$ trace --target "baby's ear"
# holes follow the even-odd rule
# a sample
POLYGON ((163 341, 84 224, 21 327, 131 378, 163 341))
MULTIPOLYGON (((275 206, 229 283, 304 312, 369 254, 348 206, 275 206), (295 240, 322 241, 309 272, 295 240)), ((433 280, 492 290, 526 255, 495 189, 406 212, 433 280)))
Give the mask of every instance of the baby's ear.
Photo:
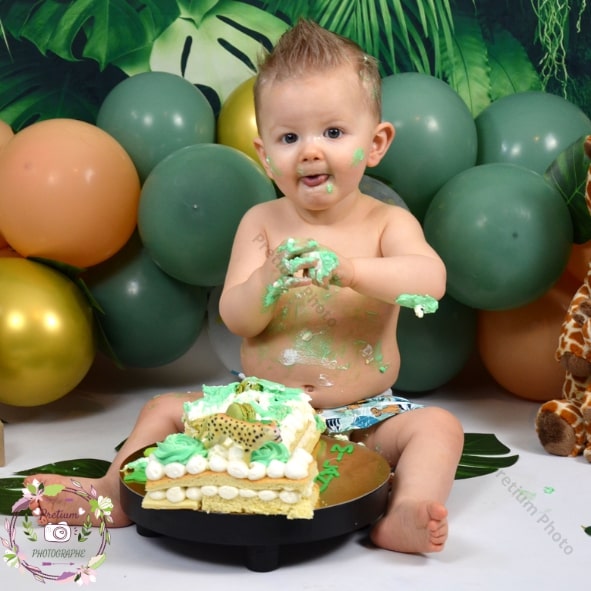
POLYGON ((377 165, 385 155, 393 140, 395 135, 395 130, 392 124, 388 122, 381 122, 376 126, 372 143, 372 147, 368 156, 367 163, 367 167, 373 167, 377 165))
POLYGON ((270 161, 266 154, 263 143, 260 137, 257 137, 252 141, 260 161, 267 175, 272 179, 273 177, 272 173, 272 169, 270 165, 270 161))

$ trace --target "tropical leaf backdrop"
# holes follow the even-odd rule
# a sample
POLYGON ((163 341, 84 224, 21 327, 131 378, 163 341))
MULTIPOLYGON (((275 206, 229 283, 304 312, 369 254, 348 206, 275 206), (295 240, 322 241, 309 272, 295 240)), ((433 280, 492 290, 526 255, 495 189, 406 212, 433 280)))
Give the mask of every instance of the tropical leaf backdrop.
POLYGON ((255 73, 259 56, 271 47, 284 30, 301 17, 312 18, 328 29, 356 40, 366 51, 379 59, 383 75, 405 71, 427 72, 446 80, 464 99, 475 116, 496 98, 518 91, 546 88, 566 96, 589 113, 591 101, 591 76, 585 67, 591 57, 591 16, 585 0, 273 0, 5 0, 0 3, 0 117, 17 130, 41 119, 67 116, 92 122, 105 95, 123 78, 144 71, 169 71, 183 76, 204 91, 216 113, 232 89, 255 73))

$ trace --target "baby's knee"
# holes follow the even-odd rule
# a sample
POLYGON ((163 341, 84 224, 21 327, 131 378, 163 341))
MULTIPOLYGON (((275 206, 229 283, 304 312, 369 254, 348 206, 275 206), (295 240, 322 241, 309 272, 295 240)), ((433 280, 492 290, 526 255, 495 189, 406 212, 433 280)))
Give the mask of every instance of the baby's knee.
POLYGON ((156 396, 146 402, 142 410, 143 413, 152 413, 157 412, 164 416, 181 416, 185 402, 189 402, 201 397, 201 392, 168 392, 156 396))
POLYGON ((457 417, 450 412, 440 407, 427 407, 423 409, 428 416, 428 421, 432 430, 436 430, 444 434, 449 438, 450 442, 454 442, 459 446, 463 446, 464 438, 464 432, 462 424, 457 417))

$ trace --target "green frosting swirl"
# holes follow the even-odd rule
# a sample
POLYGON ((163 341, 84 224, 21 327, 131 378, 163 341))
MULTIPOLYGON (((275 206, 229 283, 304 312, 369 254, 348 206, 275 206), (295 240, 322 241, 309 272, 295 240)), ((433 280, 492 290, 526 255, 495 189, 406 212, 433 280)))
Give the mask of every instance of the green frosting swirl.
POLYGON ((191 457, 196 454, 203 456, 207 456, 207 451, 202 442, 191 437, 183 433, 176 433, 167 436, 164 441, 157 443, 157 449, 153 452, 155 457, 163 464, 168 464, 174 462, 186 464, 191 457))
POLYGON ((273 459, 278 460, 284 463, 288 461, 290 455, 288 450, 283 443, 273 442, 267 442, 257 449, 251 452, 251 461, 261 463, 267 466, 273 459))
POLYGON ((128 463, 125 467, 125 471, 123 476, 124 482, 129 482, 143 484, 147 483, 146 470, 146 466, 148 461, 147 457, 141 457, 134 461, 128 463))

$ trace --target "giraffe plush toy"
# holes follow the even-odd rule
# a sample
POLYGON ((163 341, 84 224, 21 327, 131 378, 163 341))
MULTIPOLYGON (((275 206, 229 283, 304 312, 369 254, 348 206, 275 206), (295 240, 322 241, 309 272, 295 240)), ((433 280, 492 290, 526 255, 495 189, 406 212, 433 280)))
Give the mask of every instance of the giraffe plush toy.
MULTIPOLYGON (((591 463, 591 262, 584 282, 573 296, 563 322, 556 354, 556 358, 566 370, 561 399, 551 400, 543 404, 538 411, 536 418, 536 429, 541 443, 547 452, 561 456, 576 456, 582 453, 587 460, 591 463)), ((591 213, 591 165, 588 171, 585 197, 587 206, 591 213)), ((591 159, 591 136, 587 136, 584 146, 587 157, 591 159)))

